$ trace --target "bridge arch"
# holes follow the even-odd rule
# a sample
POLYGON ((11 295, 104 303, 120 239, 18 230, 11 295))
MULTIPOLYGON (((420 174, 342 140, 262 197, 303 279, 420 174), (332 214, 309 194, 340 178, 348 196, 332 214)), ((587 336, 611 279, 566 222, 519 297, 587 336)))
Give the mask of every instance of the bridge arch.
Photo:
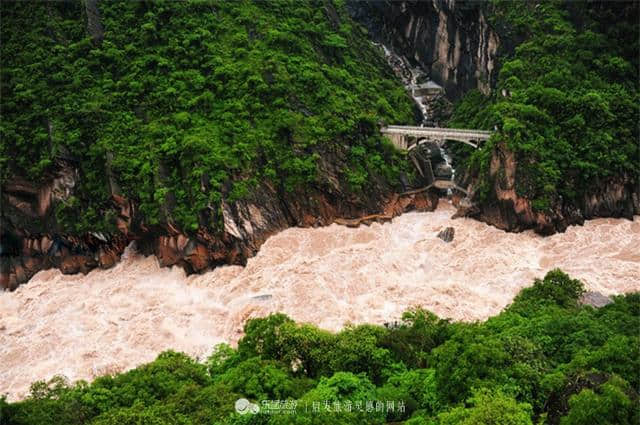
POLYGON ((403 150, 409 150, 412 146, 419 145, 421 140, 425 139, 445 141, 448 140, 464 143, 475 148, 479 147, 480 142, 487 140, 493 134, 489 131, 464 129, 428 127, 402 126, 388 126, 381 129, 382 134, 389 137, 397 148, 403 150), (417 138, 416 143, 411 144, 409 138, 417 138))
POLYGON ((418 172, 426 181, 427 185, 424 189, 435 187, 439 189, 457 190, 467 195, 467 190, 459 186, 451 179, 442 179, 435 175, 432 164, 432 156, 421 149, 415 149, 427 143, 435 143, 442 145, 450 141, 463 143, 478 149, 481 142, 488 140, 492 133, 488 131, 464 129, 405 126, 396 126, 392 125, 381 128, 381 133, 390 139, 396 148, 408 152, 408 157, 414 164, 418 172))
POLYGON ((443 144, 445 144, 448 142, 458 142, 463 143, 472 147, 476 149, 479 147, 480 142, 476 140, 458 139, 448 138, 443 139, 443 144))

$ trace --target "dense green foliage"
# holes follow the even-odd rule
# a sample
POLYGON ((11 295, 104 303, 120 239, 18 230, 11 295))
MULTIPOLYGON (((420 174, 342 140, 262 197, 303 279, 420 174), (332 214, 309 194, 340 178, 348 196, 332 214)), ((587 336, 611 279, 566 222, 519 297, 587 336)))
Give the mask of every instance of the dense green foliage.
POLYGON ((491 24, 495 27, 506 45, 508 39, 517 46, 511 56, 501 58, 498 86, 491 97, 486 97, 476 91, 468 93, 456 108, 451 125, 500 130, 483 150, 473 154, 468 164, 483 177, 482 195, 489 195, 489 164, 492 148, 497 144, 505 144, 507 148, 515 152, 518 165, 516 190, 520 195, 532 200, 535 208, 544 210, 561 201, 578 204, 583 195, 603 180, 615 176, 626 176, 637 182, 640 162, 638 121, 640 98, 638 67, 640 52, 639 32, 640 6, 637 2, 514 2, 507 0, 493 0, 488 8, 491 24))
POLYGON ((400 323, 384 327, 370 325, 350 326, 335 335, 310 325, 297 324, 282 313, 248 321, 237 349, 220 344, 204 365, 176 352, 164 352, 153 362, 120 375, 100 377, 90 384, 81 382, 70 386, 60 379, 33 384, 31 398, 12 404, 0 401, 0 424, 107 424, 379 424, 404 421, 408 425, 426 424, 459 425, 591 424, 632 425, 640 420, 638 389, 640 385, 640 293, 616 297, 614 303, 599 309, 580 305, 577 300, 584 291, 581 283, 556 270, 523 291, 502 313, 481 323, 451 323, 421 309, 407 312, 400 323), (262 400, 297 400, 296 413, 277 413, 264 407, 262 400), (260 414, 236 414, 233 404, 240 396, 259 404, 260 414), (393 409, 366 408, 366 401, 395 401, 393 409), (351 412, 344 408, 352 402, 351 412), (312 411, 315 402, 320 411, 312 411))
POLYGON ((81 183, 74 197, 57 209, 62 231, 108 230, 109 220, 105 215, 111 193, 116 191, 137 202, 148 224, 170 221, 189 231, 201 226, 215 228, 221 218, 215 214, 198 217, 201 211, 219 211, 222 200, 232 201, 247 195, 260 182, 266 181, 283 191, 303 190, 323 183, 316 171, 319 155, 339 151, 348 159, 340 177, 354 192, 365 189, 372 174, 393 183, 404 163, 374 129, 378 120, 409 123, 413 116, 412 102, 360 27, 350 20, 341 2, 284 0, 262 1, 183 1, 99 2, 105 41, 93 43, 87 32, 84 2, 1 2, 2 116, 0 123, 0 180, 18 174, 35 180, 46 178, 58 157, 71 158, 79 163, 81 183), (110 186, 107 175, 112 174, 116 188, 110 186))

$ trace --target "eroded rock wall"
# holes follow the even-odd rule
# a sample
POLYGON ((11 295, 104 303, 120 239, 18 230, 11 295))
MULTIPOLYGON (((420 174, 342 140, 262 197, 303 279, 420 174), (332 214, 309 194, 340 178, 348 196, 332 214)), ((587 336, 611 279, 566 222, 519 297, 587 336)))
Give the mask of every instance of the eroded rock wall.
POLYGON ((354 18, 366 26, 374 39, 390 45, 394 50, 425 70, 432 80, 445 88, 448 97, 455 99, 470 90, 476 88, 486 94, 490 92, 497 76, 497 55, 500 42, 497 32, 492 29, 486 18, 486 3, 475 1, 447 0, 432 0, 428 1, 352 1, 348 6, 354 18))
POLYGON ((398 194, 386 182, 378 181, 375 190, 356 195, 342 184, 338 176, 339 160, 326 158, 319 163, 323 183, 313 190, 286 192, 265 182, 246 198, 236 202, 224 202, 222 206, 223 230, 200 228, 196 233, 186 233, 170 224, 147 227, 134 202, 116 194, 111 195, 109 208, 116 217, 117 231, 111 234, 93 233, 70 235, 59 232, 54 213, 56 204, 71 196, 78 182, 78 173, 70 163, 61 164, 56 174, 48 182, 37 185, 19 177, 12 178, 3 185, 0 233, 0 288, 13 290, 40 270, 55 267, 66 273, 86 273, 95 268, 109 268, 117 262, 129 243, 135 241, 139 250, 145 254, 156 255, 161 266, 179 265, 191 274, 225 264, 245 264, 247 259, 253 256, 268 237, 284 229, 294 226, 306 227, 328 225, 340 218, 351 219, 366 218, 363 222, 386 220, 407 210, 429 211, 436 208, 439 197, 433 192, 398 194))
MULTIPOLYGON (((474 194, 469 201, 459 203, 458 215, 474 217, 504 230, 517 232, 533 228, 538 233, 546 235, 565 231, 569 225, 583 224, 585 220, 601 217, 632 218, 640 213, 640 189, 637 183, 631 176, 620 176, 593 183, 580 199, 571 201, 556 197, 550 209, 543 211, 535 211, 530 200, 518 194, 516 187, 518 176, 518 162, 514 153, 507 149, 502 143, 493 149, 488 180, 492 182, 488 199, 479 200, 474 194)), ((479 176, 466 176, 465 181, 475 187, 479 176)))

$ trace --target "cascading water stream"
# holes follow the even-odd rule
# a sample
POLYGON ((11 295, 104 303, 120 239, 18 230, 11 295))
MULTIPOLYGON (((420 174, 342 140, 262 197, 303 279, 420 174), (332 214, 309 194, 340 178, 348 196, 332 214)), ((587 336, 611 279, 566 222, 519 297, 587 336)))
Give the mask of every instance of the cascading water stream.
POLYGON ((378 43, 373 44, 382 48, 386 60, 396 75, 403 83, 405 88, 417 105, 422 117, 420 124, 422 126, 426 126, 428 119, 428 111, 426 106, 424 96, 416 95, 416 90, 418 87, 418 81, 427 77, 426 73, 417 67, 411 67, 406 59, 392 51, 389 47, 384 44, 378 43))
MULTIPOLYGON (((442 90, 442 88, 429 79, 427 73, 419 67, 412 67, 406 58, 396 53, 383 43, 375 43, 373 44, 383 49, 385 59, 390 66, 403 83, 405 88, 417 105, 421 115, 420 126, 430 126, 431 122, 427 105, 429 101, 429 96, 421 94, 424 86, 428 86, 436 90, 442 90)), ((452 159, 444 145, 444 142, 439 143, 441 157, 451 170, 451 180, 455 181, 455 169, 452 163, 452 159)), ((451 189, 447 189, 448 194, 451 194, 451 189)))

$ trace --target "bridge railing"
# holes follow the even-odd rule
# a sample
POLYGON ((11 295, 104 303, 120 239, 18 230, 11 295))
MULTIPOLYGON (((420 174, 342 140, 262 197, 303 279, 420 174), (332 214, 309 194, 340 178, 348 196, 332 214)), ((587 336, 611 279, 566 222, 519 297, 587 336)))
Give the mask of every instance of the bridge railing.
POLYGON ((492 132, 490 131, 467 129, 447 128, 429 127, 401 126, 390 125, 381 128, 381 133, 395 134, 418 135, 448 136, 458 136, 475 137, 479 139, 487 139, 491 136, 492 132))

